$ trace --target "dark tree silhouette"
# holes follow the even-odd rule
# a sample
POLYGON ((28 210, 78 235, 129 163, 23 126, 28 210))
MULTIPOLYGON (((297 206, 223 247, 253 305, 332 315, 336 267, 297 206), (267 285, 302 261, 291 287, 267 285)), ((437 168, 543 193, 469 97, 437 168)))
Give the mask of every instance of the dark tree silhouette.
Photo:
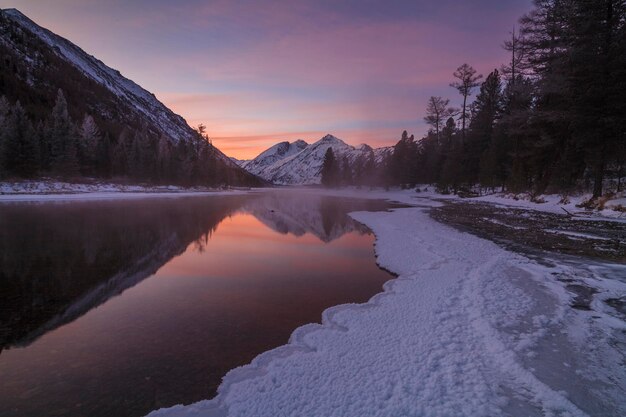
POLYGON ((480 85, 478 82, 482 77, 482 75, 476 75, 476 70, 468 64, 463 64, 453 73, 454 77, 458 80, 450 84, 450 86, 458 90, 463 98, 463 103, 460 117, 462 124, 462 134, 463 142, 465 139, 467 112, 468 105, 467 100, 473 90, 480 85))

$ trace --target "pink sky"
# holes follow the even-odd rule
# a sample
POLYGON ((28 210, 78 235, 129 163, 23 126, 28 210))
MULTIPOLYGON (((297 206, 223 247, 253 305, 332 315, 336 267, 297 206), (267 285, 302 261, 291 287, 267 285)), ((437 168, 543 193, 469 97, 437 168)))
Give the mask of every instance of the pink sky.
POLYGON ((111 1, 83 0, 0 0, 0 8, 16 7, 40 24, 69 39, 152 92, 193 126, 203 122, 215 144, 228 155, 240 158, 251 158, 278 141, 300 139, 313 143, 328 132, 354 145, 366 142, 375 147, 395 144, 404 128, 419 137, 427 131, 423 119, 426 100, 432 95, 448 96, 457 105, 460 99, 449 85, 455 68, 467 61, 485 75, 507 59, 501 46, 519 17, 530 8, 530 0, 479 0, 472 2, 457 0, 408 0, 378 1, 368 0, 268 1, 220 0, 216 1, 188 0, 174 2, 163 0, 111 1))

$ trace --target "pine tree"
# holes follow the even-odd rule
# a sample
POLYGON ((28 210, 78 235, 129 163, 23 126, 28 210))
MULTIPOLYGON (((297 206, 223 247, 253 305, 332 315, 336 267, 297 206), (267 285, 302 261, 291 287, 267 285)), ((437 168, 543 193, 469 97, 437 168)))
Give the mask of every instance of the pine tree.
POLYGON ((50 155, 50 167, 53 174, 65 176, 74 176, 79 173, 78 152, 77 145, 78 135, 75 127, 71 120, 68 112, 67 103, 62 90, 58 90, 57 98, 49 120, 47 126, 47 142, 50 155))
POLYGON ((413 135, 409 136, 407 131, 403 131, 400 141, 395 145, 391 160, 391 170, 390 175, 393 180, 394 184, 404 187, 409 187, 414 186, 417 182, 417 177, 418 171, 417 167, 418 157, 418 147, 413 135))
POLYGON ((341 181, 343 185, 352 185, 353 183, 353 174, 351 165, 347 157, 348 156, 344 156, 342 160, 341 173, 341 181))
POLYGON ((449 118, 442 132, 442 139, 441 152, 442 156, 441 165, 441 172, 437 179, 438 188, 444 192, 448 192, 451 186, 455 192, 461 181, 462 172, 461 170, 463 145, 459 139, 458 129, 453 118, 449 118))
POLYGON ((443 126, 444 121, 458 113, 458 110, 449 106, 450 100, 437 96, 431 96, 428 101, 424 121, 430 125, 434 130, 438 141, 440 138, 440 131, 443 126))
POLYGON ((466 121, 468 117, 467 111, 468 107, 467 101, 469 96, 471 96, 473 90, 480 85, 478 80, 482 79, 482 75, 476 75, 476 70, 466 63, 457 68, 457 69, 452 75, 459 80, 450 84, 450 86, 458 90, 463 98, 463 103, 461 112, 462 132, 463 143, 465 141, 466 133, 466 121))
POLYGON ((91 115, 85 114, 80 130, 79 153, 83 172, 89 173, 93 174, 95 172, 98 149, 101 139, 101 134, 99 129, 91 115))
POLYGON ((531 123, 527 129, 537 131, 537 139, 532 142, 532 159, 529 164, 536 194, 544 192, 548 186, 553 185, 561 189, 571 187, 574 178, 580 171, 580 159, 572 142, 572 135, 569 128, 572 116, 570 109, 572 101, 571 92, 568 85, 568 80, 571 68, 569 59, 570 21, 573 0, 535 0, 535 8, 521 19, 521 30, 524 54, 521 67, 530 72, 535 79, 535 95, 531 123))
POLYGON ((133 133, 128 129, 124 129, 120 134, 112 150, 111 162, 112 166, 112 174, 116 176, 125 176, 129 174, 129 160, 132 144, 132 137, 133 133))
POLYGON ((467 173, 466 180, 472 183, 476 182, 480 166, 483 168, 480 176, 484 179, 495 174, 498 153, 495 140, 494 133, 495 126, 501 115, 502 111, 502 88, 499 71, 495 70, 489 74, 485 81, 481 86, 480 91, 474 103, 474 113, 470 125, 470 132, 467 144, 465 150, 465 162, 464 167, 467 173), (487 175, 486 169, 492 171, 487 175))
POLYGON ((4 149, 5 145, 6 137, 8 133, 7 121, 10 113, 10 105, 8 101, 5 96, 0 96, 0 179, 6 174, 4 164, 4 149))
POLYGON ((338 170, 337 163, 335 157, 332 147, 329 147, 326 152, 321 170, 321 181, 324 186, 328 187, 332 187, 337 185, 338 175, 337 176, 338 170))
POLYGON ((534 90, 534 85, 528 78, 518 75, 516 80, 508 82, 504 90, 503 99, 503 114, 499 124, 498 139, 501 144, 504 158, 502 162, 501 179, 511 191, 518 192, 529 189, 532 185, 531 164, 534 147, 533 143, 537 141, 537 131, 530 122, 533 110, 534 90))
POLYGON ((109 178, 111 174, 111 143, 109 135, 105 133, 105 135, 101 137, 97 144, 96 152, 95 157, 95 170, 98 176, 106 178, 109 178))
POLYGON ((19 101, 12 108, 9 115, 5 120, 3 126, 4 135, 2 156, 4 168, 9 175, 15 175, 24 178, 32 177, 37 173, 39 157, 39 149, 35 132, 19 101))
POLYGON ((171 172, 171 159, 172 159, 170 143, 166 136, 162 135, 159 139, 157 147, 157 167, 158 177, 160 181, 165 182, 170 178, 171 172))
POLYGON ((619 37, 624 33, 626 14, 626 3, 622 0, 573 0, 573 6, 571 10, 569 38, 569 61, 571 70, 569 84, 572 91, 572 113, 573 141, 576 147, 585 150, 585 159, 592 171, 594 199, 602 195, 603 189, 603 182, 608 163, 618 148, 618 141, 623 138, 624 102, 623 89, 615 88, 626 74, 624 67, 624 58, 620 56, 620 42, 624 44, 624 39, 619 37))
POLYGON ((522 46, 524 42, 514 28, 511 34, 511 39, 504 42, 503 48, 512 54, 509 62, 501 67, 501 71, 508 83, 514 85, 516 80, 519 76, 524 74, 523 67, 524 55, 524 51, 522 46))

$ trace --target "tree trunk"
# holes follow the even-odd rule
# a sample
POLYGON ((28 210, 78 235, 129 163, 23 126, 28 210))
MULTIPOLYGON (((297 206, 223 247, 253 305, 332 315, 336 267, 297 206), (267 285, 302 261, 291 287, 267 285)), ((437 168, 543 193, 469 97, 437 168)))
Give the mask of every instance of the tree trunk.
POLYGON ((465 94, 464 97, 463 103, 462 122, 462 142, 464 145, 465 141, 465 136, 466 116, 466 108, 467 94, 465 94))
POLYGON ((605 162, 604 153, 601 149, 597 162, 594 166, 594 179, 593 194, 592 199, 597 199, 602 195, 603 191, 603 186, 604 174, 605 162))

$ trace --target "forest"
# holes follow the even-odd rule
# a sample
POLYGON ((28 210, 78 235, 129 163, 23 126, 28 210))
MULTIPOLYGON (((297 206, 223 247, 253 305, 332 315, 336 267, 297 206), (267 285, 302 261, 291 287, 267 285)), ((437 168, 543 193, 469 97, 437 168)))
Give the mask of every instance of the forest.
POLYGON ((154 96, 69 42, 50 33, 42 38, 41 33, 47 33, 31 21, 34 32, 17 23, 7 14, 0 10, 0 180, 49 177, 70 181, 83 181, 87 178, 112 180, 116 182, 170 184, 189 186, 260 185, 262 181, 239 168, 213 146, 203 126, 193 129, 181 118, 162 105, 154 96), (80 57, 77 64, 44 41, 46 37, 56 40, 71 56, 80 57), (86 75, 80 65, 87 66, 100 75, 94 78, 86 75))
MULTIPOLYGON (((436 184, 442 192, 468 191, 478 185, 485 189, 538 194, 549 192, 567 193, 584 190, 592 191, 595 199, 605 192, 622 190, 626 157, 626 3, 622 0, 535 0, 533 10, 520 19, 520 25, 503 44, 510 57, 509 61, 484 77, 468 64, 463 64, 452 74, 450 86, 458 93, 460 106, 452 106, 450 98, 430 97, 423 120, 431 127, 426 136, 417 141, 405 131, 389 157, 374 170, 370 170, 365 182, 371 185, 412 186, 421 183, 436 184)), ((334 155, 327 155, 323 170, 323 184, 359 184, 334 155)))
POLYGON ((197 128, 197 141, 180 141, 174 144, 164 134, 158 137, 146 126, 135 129, 125 127, 118 136, 113 138, 107 133, 102 133, 91 115, 85 114, 83 120, 77 121, 71 118, 63 91, 59 90, 54 106, 46 119, 33 121, 18 101, 13 104, 4 97, 0 97, 0 178, 31 178, 43 175, 69 179, 81 177, 110 178, 114 177, 157 183, 192 185, 220 185, 229 183, 228 172, 218 165, 216 153, 202 125, 197 128))
MULTIPOLYGON (((533 9, 523 17, 503 45, 509 56, 508 62, 484 76, 467 63, 451 71, 450 86, 456 97, 429 97, 424 115, 418 115, 431 128, 424 137, 417 139, 405 131, 393 149, 385 158, 376 161, 373 154, 350 162, 328 152, 322 171, 322 183, 328 185, 413 186, 420 183, 437 184, 439 191, 456 193, 476 189, 531 193, 592 191, 594 198, 606 193, 623 189, 626 154, 626 0, 535 0, 533 9)), ((117 122, 126 116, 122 113, 107 117, 92 111, 98 105, 82 106, 79 92, 93 92, 93 102, 110 103, 110 94, 104 88, 74 74, 77 70, 64 64, 36 43, 27 45, 46 59, 46 68, 58 67, 57 76, 44 85, 58 85, 57 91, 40 92, 19 77, 29 69, 6 50, 0 69, 0 179, 49 176, 63 178, 87 177, 188 185, 218 185, 238 182, 229 177, 239 175, 220 160, 203 127, 197 129, 193 140, 173 141, 141 120, 117 122)))

